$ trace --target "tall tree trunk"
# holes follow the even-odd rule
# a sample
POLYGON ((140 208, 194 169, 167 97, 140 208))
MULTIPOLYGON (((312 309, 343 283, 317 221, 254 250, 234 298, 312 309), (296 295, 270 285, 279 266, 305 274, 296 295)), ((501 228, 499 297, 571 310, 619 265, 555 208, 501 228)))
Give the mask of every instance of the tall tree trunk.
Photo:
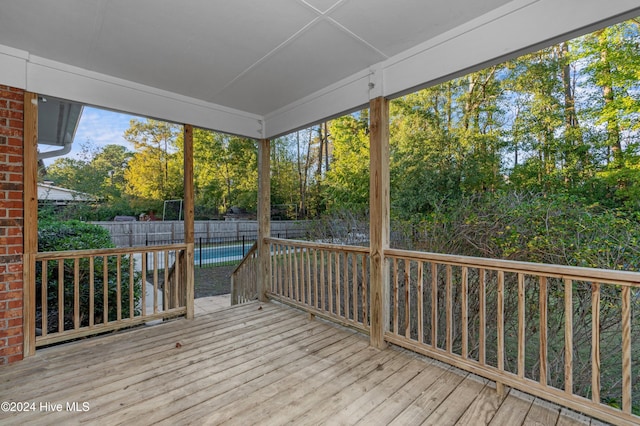
MULTIPOLYGON (((615 100, 611 72, 611 65, 608 58, 608 42, 606 32, 603 30, 596 32, 601 53, 600 58, 602 74, 600 79, 604 102, 604 110, 612 109, 615 100)), ((607 122, 608 145, 611 150, 614 162, 621 160, 622 150, 619 124, 617 118, 617 114, 606 114, 609 118, 607 122)))
POLYGON ((584 142, 575 107, 575 99, 573 81, 571 73, 571 64, 569 58, 569 44, 565 41, 557 49, 562 78, 564 99, 565 139, 565 144, 563 150, 563 166, 565 169, 565 183, 569 183, 570 177, 567 169, 574 171, 578 171, 583 169, 587 161, 588 151, 577 148, 582 146, 584 142), (576 158, 576 155, 581 155, 583 158, 576 158))
POLYGON ((323 124, 319 125, 317 130, 318 132, 319 145, 318 154, 317 168, 316 175, 316 181, 319 182, 322 175, 323 156, 324 144, 324 137, 322 129, 323 124))
POLYGON ((329 142, 328 123, 324 121, 323 125, 324 129, 325 149, 325 173, 329 171, 330 167, 329 154, 329 142))

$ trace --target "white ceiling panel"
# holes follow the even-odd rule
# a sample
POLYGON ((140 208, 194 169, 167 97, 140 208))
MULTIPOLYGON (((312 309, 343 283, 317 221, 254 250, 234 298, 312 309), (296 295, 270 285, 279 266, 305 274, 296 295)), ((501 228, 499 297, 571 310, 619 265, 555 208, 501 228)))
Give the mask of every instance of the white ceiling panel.
POLYGON ((393 56, 417 44, 464 23, 510 1, 511 0, 486 0, 478 1, 456 0, 393 0, 350 0, 341 4, 330 12, 329 16, 352 31, 388 56, 393 56))
POLYGON ((213 102, 225 104, 237 109, 250 110, 262 115, 288 104, 306 95, 344 78, 374 63, 381 61, 384 57, 352 37, 328 20, 320 20, 236 81, 224 91, 212 99, 213 102))
POLYGON ((130 79, 150 85, 201 99, 209 99, 257 61, 315 18, 315 14, 295 0, 271 0, 267 2, 258 2, 250 0, 218 1, 214 2, 205 0, 194 2, 196 7, 184 7, 183 2, 149 0, 132 2, 125 0, 117 0, 109 4, 99 38, 92 55, 91 68, 122 78, 130 79), (127 9, 129 13, 122 17, 122 9, 127 9))
POLYGON ((108 0, 66 0, 60 3, 64 3, 65 7, 60 7, 59 3, 43 0, 15 1, 4 0, 0 2, 0 43, 9 46, 27 51, 31 54, 51 58, 61 62, 72 64, 87 69, 87 61, 95 31, 101 20, 103 8, 108 0))

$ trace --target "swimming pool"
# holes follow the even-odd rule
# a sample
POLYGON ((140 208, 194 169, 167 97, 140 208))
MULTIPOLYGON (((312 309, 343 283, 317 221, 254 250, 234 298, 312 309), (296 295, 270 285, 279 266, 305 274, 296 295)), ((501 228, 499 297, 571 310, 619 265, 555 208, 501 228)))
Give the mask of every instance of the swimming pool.
POLYGON ((251 244, 244 244, 244 248, 242 244, 229 245, 212 247, 197 247, 195 250, 195 255, 194 259, 196 265, 213 264, 224 263, 241 260, 245 252, 249 250, 251 244))

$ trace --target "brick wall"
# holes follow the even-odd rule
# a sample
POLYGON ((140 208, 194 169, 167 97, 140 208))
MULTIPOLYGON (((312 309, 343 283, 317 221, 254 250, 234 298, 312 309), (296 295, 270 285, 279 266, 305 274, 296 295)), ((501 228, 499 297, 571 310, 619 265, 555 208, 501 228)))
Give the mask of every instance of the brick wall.
POLYGON ((0 85, 0 366, 23 358, 23 246, 23 127, 23 90, 0 85))

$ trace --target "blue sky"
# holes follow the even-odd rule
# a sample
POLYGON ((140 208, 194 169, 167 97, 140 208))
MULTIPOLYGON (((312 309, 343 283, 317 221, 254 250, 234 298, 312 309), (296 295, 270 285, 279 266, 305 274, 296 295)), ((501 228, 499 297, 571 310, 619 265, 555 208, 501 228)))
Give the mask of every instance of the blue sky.
MULTIPOLYGON (((83 149, 84 144, 90 146, 92 151, 100 149, 107 145, 112 144, 122 145, 133 152, 133 146, 123 138, 124 131, 129 128, 131 119, 143 119, 136 116, 85 106, 76 132, 71 152, 66 157, 78 158, 83 149)), ((57 157, 46 160, 46 164, 50 164, 60 157, 57 157)), ((41 146, 40 148, 46 148, 50 148, 41 146)))

